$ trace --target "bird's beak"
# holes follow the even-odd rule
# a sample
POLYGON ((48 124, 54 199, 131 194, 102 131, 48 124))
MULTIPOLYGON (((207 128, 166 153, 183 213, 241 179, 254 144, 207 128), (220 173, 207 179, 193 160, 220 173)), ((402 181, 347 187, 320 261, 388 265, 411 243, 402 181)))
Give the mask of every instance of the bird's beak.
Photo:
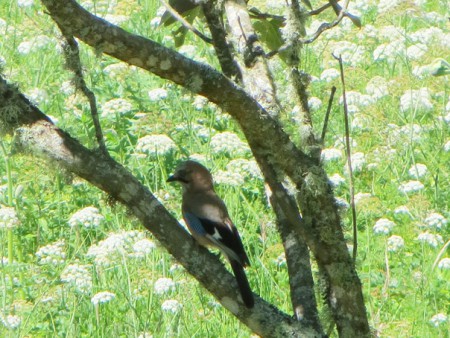
POLYGON ((166 181, 167 182, 173 182, 178 181, 178 179, 175 175, 171 175, 171 177, 170 175, 166 181))

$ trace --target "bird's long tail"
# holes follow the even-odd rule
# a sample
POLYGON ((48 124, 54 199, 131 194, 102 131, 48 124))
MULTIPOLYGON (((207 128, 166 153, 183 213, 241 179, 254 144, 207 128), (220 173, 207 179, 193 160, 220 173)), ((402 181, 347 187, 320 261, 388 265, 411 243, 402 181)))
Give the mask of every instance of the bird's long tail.
POLYGON ((234 260, 230 260, 230 263, 238 285, 243 301, 247 308, 252 308, 254 305, 254 299, 253 294, 251 289, 243 267, 238 261, 234 260))

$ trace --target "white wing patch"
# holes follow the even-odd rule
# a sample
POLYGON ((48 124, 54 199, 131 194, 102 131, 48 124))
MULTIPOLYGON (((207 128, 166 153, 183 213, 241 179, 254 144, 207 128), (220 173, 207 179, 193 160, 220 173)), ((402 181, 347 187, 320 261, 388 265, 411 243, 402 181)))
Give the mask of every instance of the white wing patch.
POLYGON ((217 229, 218 228, 214 228, 214 233, 210 236, 213 238, 218 241, 220 241, 222 238, 220 234, 217 229))

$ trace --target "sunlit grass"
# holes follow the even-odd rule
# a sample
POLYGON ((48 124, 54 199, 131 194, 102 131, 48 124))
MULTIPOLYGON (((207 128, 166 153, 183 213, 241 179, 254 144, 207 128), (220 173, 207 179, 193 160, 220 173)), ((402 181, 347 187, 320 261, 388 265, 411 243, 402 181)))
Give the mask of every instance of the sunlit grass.
MULTIPOLYGON (((371 326, 385 337, 444 337, 450 335, 450 270, 432 266, 448 256, 448 250, 441 250, 449 239, 449 225, 436 223, 431 216, 434 212, 449 220, 450 183, 449 174, 450 152, 443 146, 449 142, 449 85, 447 77, 433 77, 417 68, 429 65, 437 58, 449 55, 448 9, 443 2, 432 1, 419 5, 404 1, 384 12, 373 3, 358 2, 364 25, 360 31, 345 22, 304 49, 301 66, 314 77, 308 90, 323 103, 313 114, 314 129, 320 133, 331 85, 337 85, 338 89, 324 147, 342 155, 324 162, 327 172, 345 180, 335 187, 336 197, 349 201, 343 141, 344 133, 342 107, 337 103, 341 94, 339 79, 321 75, 339 67, 330 52, 337 50, 344 55, 347 91, 354 92, 350 119, 355 167, 359 240, 357 266, 362 282, 371 326), (420 42, 427 47, 422 57, 408 48, 420 42), (436 27, 442 32, 430 38, 424 30, 436 27), (408 102, 408 91, 427 88, 422 97, 415 92, 408 102), (411 168, 420 163, 427 167, 423 174, 411 168), (395 245, 396 236, 402 237, 403 245, 395 245)), ((250 332, 225 310, 158 245, 147 250, 141 239, 155 240, 122 206, 110 203, 108 196, 85 182, 37 158, 18 154, 10 157, 12 136, 2 138, 4 149, 0 166, 0 205, 14 208, 20 223, 8 229, 0 223, 0 278, 0 336, 12 337, 47 336, 202 337, 249 336, 250 332), (68 222, 74 214, 87 207, 95 207, 104 219, 71 226, 68 222), (162 293, 155 286, 160 278, 170 278, 175 285, 162 293), (101 247, 106 256, 93 253, 96 246, 101 247), (77 274, 68 275, 77 266, 77 274)), ((247 271, 253 290, 290 313, 288 278, 280 241, 261 178, 247 167, 240 168, 233 159, 252 160, 251 153, 235 141, 217 148, 213 138, 222 132, 232 132, 243 142, 243 136, 237 125, 227 114, 180 88, 143 71, 97 53, 80 43, 82 60, 88 85, 96 93, 107 146, 112 156, 126 167, 155 194, 177 218, 181 219, 179 189, 164 183, 177 162, 189 156, 206 163, 219 183, 216 190, 224 199, 241 234, 252 264, 247 271), (146 136, 152 136, 152 144, 145 144, 146 136)), ((55 120, 56 124, 92 149, 96 144, 87 101, 70 86, 71 75, 64 67, 57 31, 37 1, 30 7, 18 7, 16 1, 2 1, 0 7, 0 60, 3 73, 55 120)), ((169 28, 156 27, 151 24, 160 2, 142 1, 98 2, 94 12, 102 16, 109 14, 126 16, 122 27, 174 48, 169 28)), ((300 139, 295 106, 281 63, 270 60, 276 82, 282 86, 279 95, 285 111, 280 117, 295 140, 300 139)), ((210 48, 188 36, 182 53, 217 65, 210 48)), ((345 209, 342 214, 345 235, 351 245, 351 218, 345 209)))

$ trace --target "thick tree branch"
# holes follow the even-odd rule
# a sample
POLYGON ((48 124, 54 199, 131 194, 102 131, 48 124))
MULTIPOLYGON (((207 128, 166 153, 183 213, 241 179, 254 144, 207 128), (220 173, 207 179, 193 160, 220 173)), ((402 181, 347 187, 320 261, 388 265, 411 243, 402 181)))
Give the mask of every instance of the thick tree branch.
MULTIPOLYGON (((325 271, 330 285, 330 294, 329 301, 340 335, 348 337, 365 337, 370 333, 360 283, 346 247, 337 207, 325 171, 320 167, 315 159, 305 154, 294 145, 278 123, 254 98, 228 78, 210 67, 193 61, 148 39, 131 34, 88 13, 72 0, 42 0, 55 21, 67 27, 73 35, 100 51, 126 62, 140 67, 204 96, 231 114, 239 123, 256 158, 266 158, 273 166, 278 168, 292 179, 300 193, 297 198, 303 218, 302 228, 295 228, 303 237, 323 271, 325 271)), ((288 220, 295 225, 299 215, 293 213, 288 220)), ((243 23, 238 15, 235 21, 243 23)), ((242 6, 237 5, 238 13, 242 6)))
POLYGON ((297 322, 291 317, 281 312, 257 296, 255 307, 249 311, 241 301, 237 301, 239 294, 234 278, 226 269, 218 258, 205 249, 195 244, 193 239, 147 189, 125 168, 111 158, 90 150, 51 123, 49 119, 0 76, 0 124, 4 132, 15 132, 15 150, 38 156, 49 162, 55 162, 61 167, 83 178, 125 205, 177 260, 234 315, 256 333, 264 337, 295 337, 299 336, 318 337, 318 333, 312 328, 297 322), (13 119, 10 112, 14 112, 13 119))

